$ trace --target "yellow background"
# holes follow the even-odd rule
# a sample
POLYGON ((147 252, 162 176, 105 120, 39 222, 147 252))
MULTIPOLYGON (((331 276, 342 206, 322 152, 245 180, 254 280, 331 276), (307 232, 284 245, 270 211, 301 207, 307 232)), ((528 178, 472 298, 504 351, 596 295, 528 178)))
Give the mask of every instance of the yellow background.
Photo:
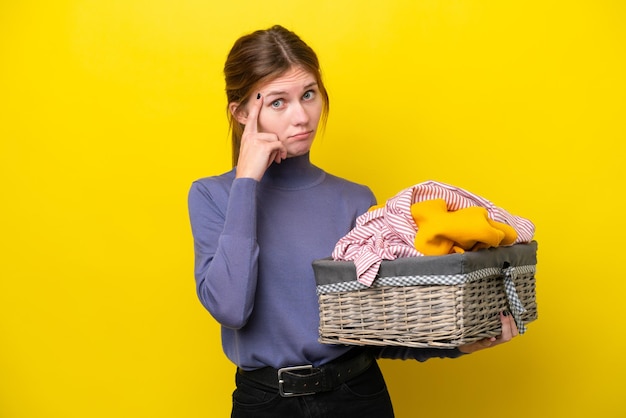
POLYGON ((196 300, 192 271, 193 251, 186 206, 187 187, 197 177, 224 172, 231 166, 221 68, 232 41, 243 34, 278 22, 296 31, 318 52, 331 96, 331 115, 325 134, 317 139, 312 155, 315 162, 331 172, 369 185, 381 201, 411 185, 431 178, 460 186, 536 223, 539 244, 538 285, 539 320, 531 324, 527 334, 509 344, 459 359, 418 362, 382 361, 398 416, 626 417, 624 341, 624 166, 626 131, 626 9, 624 1, 450 1, 249 1, 20 0, 0 2, 0 171, 2 202, 0 211, 0 417, 228 417, 234 369, 222 354, 217 324, 196 300))

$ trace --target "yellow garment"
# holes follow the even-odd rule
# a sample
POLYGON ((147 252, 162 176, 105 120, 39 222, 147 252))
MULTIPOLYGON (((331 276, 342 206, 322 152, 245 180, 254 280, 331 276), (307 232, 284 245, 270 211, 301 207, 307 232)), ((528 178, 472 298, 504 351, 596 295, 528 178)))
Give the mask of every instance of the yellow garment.
POLYGON ((415 248, 425 255, 443 255, 457 252, 457 253, 502 245, 511 245, 517 239, 517 234, 514 228, 506 224, 489 219, 486 208, 475 206, 448 212, 446 201, 442 199, 434 199, 415 203, 411 207, 411 214, 418 228, 415 240, 415 248))

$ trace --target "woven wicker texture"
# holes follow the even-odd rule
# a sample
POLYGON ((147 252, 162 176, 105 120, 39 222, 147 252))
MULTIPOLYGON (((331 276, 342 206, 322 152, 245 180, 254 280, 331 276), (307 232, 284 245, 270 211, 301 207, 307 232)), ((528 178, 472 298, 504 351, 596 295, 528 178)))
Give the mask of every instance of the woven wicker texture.
MULTIPOLYGON (((510 309, 504 286, 504 273, 502 273, 456 285, 383 286, 343 292, 319 294, 320 314, 320 342, 334 344, 452 348, 487 337, 499 335, 500 331, 499 312, 510 309)), ((516 275, 514 282, 516 291, 525 309, 521 320, 526 324, 538 318, 535 294, 535 278, 533 273, 516 275)))

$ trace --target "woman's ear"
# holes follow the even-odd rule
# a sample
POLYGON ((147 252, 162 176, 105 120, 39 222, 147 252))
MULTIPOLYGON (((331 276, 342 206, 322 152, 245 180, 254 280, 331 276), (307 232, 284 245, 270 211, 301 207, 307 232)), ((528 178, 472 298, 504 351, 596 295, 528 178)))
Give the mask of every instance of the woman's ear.
POLYGON ((229 105, 229 109, 234 118, 241 124, 244 126, 247 120, 247 112, 243 109, 239 110, 240 104, 235 102, 231 102, 229 105))

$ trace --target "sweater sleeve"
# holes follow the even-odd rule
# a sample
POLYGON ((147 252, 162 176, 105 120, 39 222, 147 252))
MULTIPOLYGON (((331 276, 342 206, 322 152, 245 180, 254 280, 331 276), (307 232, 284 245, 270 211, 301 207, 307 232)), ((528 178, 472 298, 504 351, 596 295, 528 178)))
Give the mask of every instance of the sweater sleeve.
POLYGON ((464 354, 457 348, 446 349, 432 348, 418 348, 394 346, 385 346, 383 347, 372 347, 373 353, 376 358, 396 359, 405 360, 415 360, 423 362, 431 358, 456 358, 461 356, 464 354))
POLYGON ((253 309, 258 269, 258 260, 259 250, 256 237, 256 194, 257 182, 252 179, 234 179, 229 193, 216 189, 213 193, 205 183, 193 182, 188 197, 189 213, 194 240, 195 260, 195 278, 198 297, 203 305, 219 323, 228 328, 239 329, 245 325, 253 309))

